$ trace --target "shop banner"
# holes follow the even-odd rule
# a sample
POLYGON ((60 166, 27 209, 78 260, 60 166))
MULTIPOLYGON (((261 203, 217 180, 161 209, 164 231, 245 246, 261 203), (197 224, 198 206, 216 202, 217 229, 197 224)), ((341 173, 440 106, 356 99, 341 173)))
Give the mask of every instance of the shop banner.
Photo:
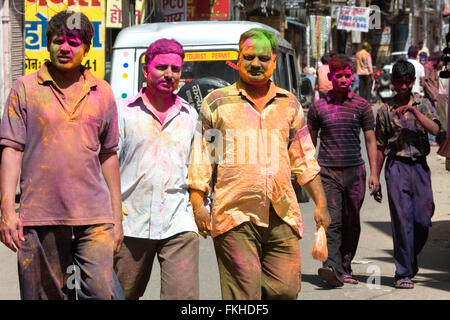
MULTIPOLYGON (((106 28, 122 28, 122 0, 107 0, 106 11, 106 28)), ((145 15, 146 11, 147 1, 145 0, 135 0, 135 23, 136 25, 144 23, 146 17, 145 15)))
POLYGON ((107 1, 106 14, 106 27, 109 28, 121 28, 122 26, 122 0, 109 0, 107 1))
POLYGON ((187 1, 189 0, 161 0, 162 7, 162 11, 164 16, 164 20, 165 22, 169 22, 186 21, 187 11, 187 1))
POLYGON ((144 0, 135 0, 135 23, 138 24, 143 24, 146 18, 145 14, 148 1, 144 0))
POLYGON ((187 0, 187 20, 194 20, 192 21, 201 20, 230 20, 230 0, 187 0))
POLYGON ((339 12, 338 19, 335 27, 339 30, 353 31, 368 32, 369 28, 369 22, 370 8, 366 7, 355 7, 341 6, 339 12))
POLYGON ((103 78, 105 73, 105 0, 25 0, 25 32, 24 36, 25 46, 25 74, 29 74, 37 71, 45 61, 50 59, 47 49, 46 29, 48 22, 52 16, 63 10, 71 10, 75 12, 82 12, 88 17, 93 25, 95 33, 89 52, 83 63, 96 77, 103 78))

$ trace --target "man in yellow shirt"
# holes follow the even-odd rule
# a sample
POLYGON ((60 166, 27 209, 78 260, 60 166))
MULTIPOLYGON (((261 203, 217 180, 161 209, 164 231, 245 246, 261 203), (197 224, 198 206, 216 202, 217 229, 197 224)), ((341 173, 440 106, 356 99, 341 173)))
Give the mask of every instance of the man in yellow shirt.
POLYGON ((200 112, 198 129, 195 136, 189 172, 190 197, 199 231, 213 237, 220 275, 222 299, 295 299, 300 291, 301 259, 299 240, 303 233, 302 221, 299 206, 290 180, 291 172, 296 174, 299 184, 304 186, 316 204, 314 217, 317 224, 327 228, 330 222, 325 196, 319 175, 320 168, 315 158, 315 149, 310 137, 301 106, 293 94, 274 85, 270 79, 276 67, 277 40, 273 34, 264 29, 255 28, 243 33, 240 39, 238 64, 240 79, 233 85, 213 91, 204 99, 200 112), (211 192, 210 183, 214 168, 218 170, 211 216, 204 204, 204 197, 211 192))
POLYGON ((369 102, 370 101, 372 86, 374 78, 373 79, 373 74, 372 58, 370 53, 371 47, 368 42, 364 42, 361 50, 356 53, 356 72, 359 78, 360 83, 359 86, 359 95, 363 98, 369 102))

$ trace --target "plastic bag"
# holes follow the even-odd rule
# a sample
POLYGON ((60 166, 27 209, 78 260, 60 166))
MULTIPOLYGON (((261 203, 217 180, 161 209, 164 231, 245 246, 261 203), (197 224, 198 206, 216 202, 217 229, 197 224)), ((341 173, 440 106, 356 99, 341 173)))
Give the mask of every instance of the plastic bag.
POLYGON ((328 256, 327 241, 325 229, 321 226, 317 231, 315 234, 315 242, 313 247, 312 252, 313 259, 318 260, 323 262, 327 260, 328 256))

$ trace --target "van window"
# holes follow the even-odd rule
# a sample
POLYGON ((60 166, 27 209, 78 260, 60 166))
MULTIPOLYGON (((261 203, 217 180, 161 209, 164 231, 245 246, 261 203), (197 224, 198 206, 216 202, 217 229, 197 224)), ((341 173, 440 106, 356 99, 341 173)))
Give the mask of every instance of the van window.
POLYGON ((293 55, 292 54, 288 54, 289 63, 292 81, 292 92, 295 94, 299 93, 298 92, 298 80, 297 71, 295 65, 295 59, 293 55))
POLYGON ((288 74, 286 66, 286 53, 280 52, 277 55, 277 63, 276 72, 278 77, 277 77, 279 82, 274 84, 278 85, 277 86, 287 90, 289 90, 289 83, 288 74))
MULTIPOLYGON (((217 77, 231 84, 237 81, 239 77, 237 63, 238 51, 201 51, 199 52, 186 52, 181 76, 179 88, 187 82, 197 79, 207 77, 217 77)), ((145 60, 145 51, 139 58, 140 63, 139 66, 139 90, 145 85, 146 81, 142 70, 145 60)))

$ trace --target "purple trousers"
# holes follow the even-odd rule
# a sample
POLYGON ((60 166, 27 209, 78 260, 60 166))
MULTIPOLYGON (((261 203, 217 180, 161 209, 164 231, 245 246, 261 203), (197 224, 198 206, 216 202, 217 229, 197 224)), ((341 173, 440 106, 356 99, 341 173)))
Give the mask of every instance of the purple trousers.
POLYGON ((413 160, 412 158, 394 157, 388 157, 386 163, 385 174, 391 219, 394 253, 394 260, 396 268, 396 278, 408 277, 412 278, 417 274, 418 270, 417 256, 423 248, 427 240, 429 227, 431 226, 431 217, 433 216, 435 207, 433 198, 430 174, 430 170, 424 157, 418 160, 413 160))
POLYGON ((24 227, 24 234, 25 240, 22 244, 22 249, 18 254, 18 268, 21 300, 56 300, 81 299, 108 300, 114 298, 113 264, 113 224, 100 224, 99 225, 77 226, 46 226, 24 227))
POLYGON ((328 259, 323 263, 324 267, 332 267, 335 272, 337 277, 341 279, 346 274, 352 274, 351 262, 356 253, 360 234, 360 211, 365 195, 365 187, 366 175, 365 164, 349 167, 322 167, 320 173, 325 193, 326 193, 328 209, 331 217, 331 223, 326 232, 327 237, 328 259))

